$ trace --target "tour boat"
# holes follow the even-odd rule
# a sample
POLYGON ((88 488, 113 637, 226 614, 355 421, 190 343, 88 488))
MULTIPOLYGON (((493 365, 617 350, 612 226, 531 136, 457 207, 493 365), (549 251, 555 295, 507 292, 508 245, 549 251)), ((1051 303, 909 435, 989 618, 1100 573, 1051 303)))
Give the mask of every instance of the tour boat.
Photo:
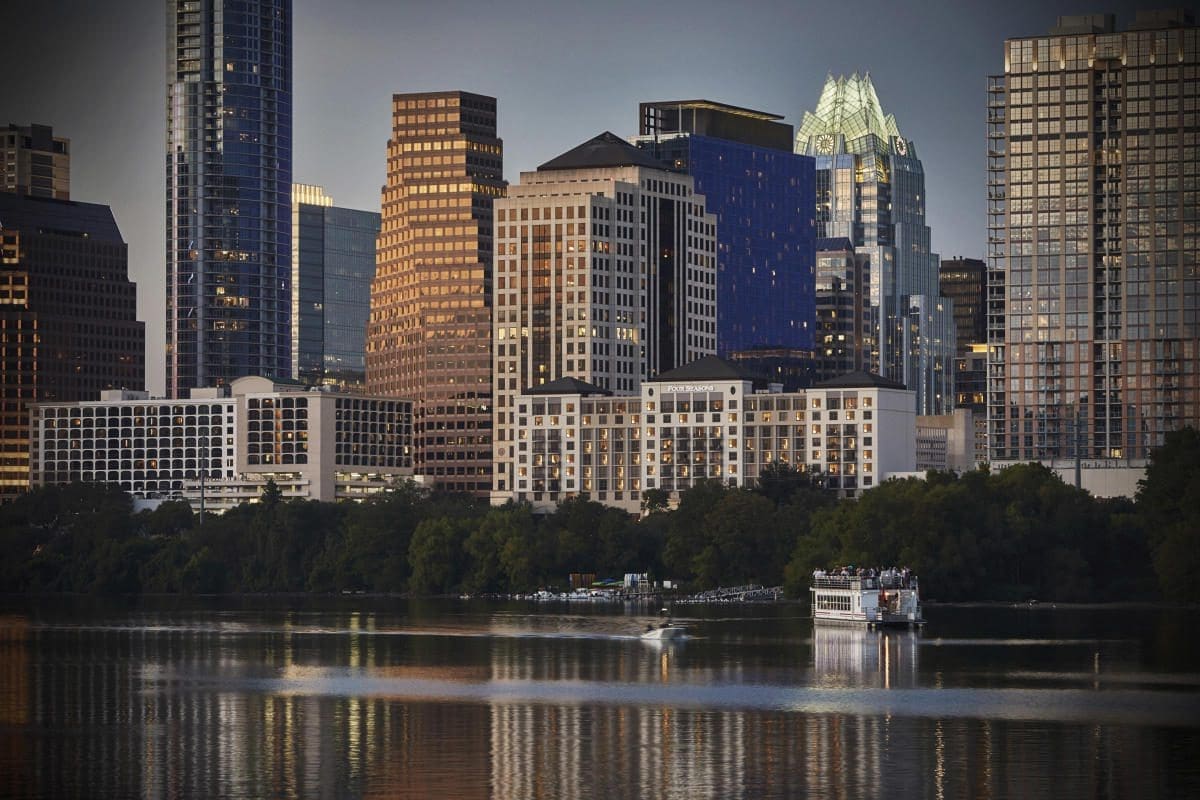
POLYGON ((813 618, 817 623, 873 627, 906 625, 915 626, 924 624, 920 605, 918 583, 915 576, 902 576, 885 572, 884 576, 870 577, 855 575, 819 575, 814 577, 811 589, 813 618))

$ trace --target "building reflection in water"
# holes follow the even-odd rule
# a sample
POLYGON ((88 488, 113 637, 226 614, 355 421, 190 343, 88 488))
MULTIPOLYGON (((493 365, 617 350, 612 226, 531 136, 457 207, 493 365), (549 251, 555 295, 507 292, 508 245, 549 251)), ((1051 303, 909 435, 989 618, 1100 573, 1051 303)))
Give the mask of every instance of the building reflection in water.
POLYGON ((32 630, 9 617, 0 638, 0 791, 7 796, 276 797, 444 797, 510 800, 615 796, 712 798, 794 796, 881 798, 885 796, 1000 797, 1044 795, 1048 785, 1064 796, 1114 797, 1176 794, 1182 753, 1168 731, 1130 725, 1101 725, 852 713, 809 713, 755 703, 738 708, 739 688, 772 674, 783 694, 802 688, 829 696, 886 698, 891 691, 920 690, 916 635, 817 628, 813 640, 813 668, 780 673, 777 651, 714 652, 702 642, 682 648, 649 648, 636 641, 380 634, 372 617, 342 616, 318 626, 288 625, 237 631, 213 624, 32 630), (727 687, 730 701, 718 708, 645 701, 647 688, 727 687), (575 688, 598 684, 630 688, 630 699, 579 700, 575 688), (416 682, 440 688, 432 695, 412 696, 401 688, 416 682))

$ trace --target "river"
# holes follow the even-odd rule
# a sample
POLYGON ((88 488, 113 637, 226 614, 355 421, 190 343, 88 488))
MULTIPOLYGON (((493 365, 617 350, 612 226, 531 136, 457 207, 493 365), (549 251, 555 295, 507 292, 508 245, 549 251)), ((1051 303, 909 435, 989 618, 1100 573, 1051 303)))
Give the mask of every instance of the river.
POLYGON ((816 629, 795 604, 679 609, 691 635, 682 644, 650 644, 637 637, 650 618, 643 609, 470 601, 426 602, 356 598, 151 600, 117 605, 83 598, 0 601, 0 796, 24 798, 108 797, 185 798, 231 797, 556 798, 1200 798, 1200 671, 1194 609, 928 606, 926 628, 918 633, 816 629))

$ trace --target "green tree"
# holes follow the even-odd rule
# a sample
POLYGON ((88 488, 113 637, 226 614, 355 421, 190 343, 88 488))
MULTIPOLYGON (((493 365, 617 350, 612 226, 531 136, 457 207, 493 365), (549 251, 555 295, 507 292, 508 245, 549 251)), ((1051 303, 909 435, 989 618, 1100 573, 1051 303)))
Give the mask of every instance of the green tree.
POLYGON ((727 491, 713 506, 705 517, 703 543, 694 556, 692 562, 695 579, 700 586, 740 585, 750 583, 775 585, 781 581, 786 551, 779 552, 779 537, 774 525, 774 511, 771 500, 749 491, 727 491))
POLYGON ((139 582, 143 593, 151 593, 155 594, 183 592, 183 574, 193 554, 192 546, 188 541, 182 538, 167 537, 153 554, 140 564, 139 582))
POLYGON ((412 592, 422 595, 452 593, 459 589, 465 564, 463 545, 467 537, 466 526, 459 520, 443 517, 422 520, 414 531, 409 549, 409 558, 412 569, 410 588, 412 592))
POLYGON ((821 491, 819 480, 814 480, 814 475, 788 463, 776 460, 764 466, 761 470, 756 483, 755 491, 779 507, 792 501, 793 497, 802 492, 821 491))
POLYGON ((191 530, 195 522, 195 517, 189 503, 184 500, 172 500, 161 503, 153 509, 139 512, 134 519, 144 536, 179 536, 191 530))
POLYGON ((273 509, 282 499, 282 493, 273 478, 268 478, 261 495, 261 501, 263 505, 269 509, 273 509))
POLYGON ((463 582, 463 590, 472 593, 522 591, 531 588, 527 585, 513 586, 506 568, 502 553, 509 541, 524 542, 528 539, 535 526, 531 508, 527 503, 511 503, 503 507, 491 509, 467 537, 464 548, 467 559, 466 575, 463 582))
POLYGON ((663 553, 663 560, 666 571, 677 580, 688 582, 698 580, 696 556, 709 545, 705 525, 707 517, 729 490, 722 482, 714 480, 705 480, 698 482, 681 494, 679 506, 669 517, 663 553))
POLYGON ((212 552, 208 547, 202 547, 191 556, 181 573, 180 582, 182 591, 191 594, 214 594, 227 592, 230 586, 229 573, 225 566, 212 552))
POLYGON ((641 508, 644 514, 649 514, 661 512, 667 509, 670 497, 669 492, 659 488, 653 488, 642 491, 642 497, 641 508))
POLYGON ((361 503, 354 504, 348 509, 342 537, 343 543, 340 554, 325 556, 336 588, 382 592, 402 592, 407 590, 409 572, 409 549, 413 532, 423 516, 426 499, 424 491, 408 480, 393 489, 376 495, 361 503))
POLYGON ((1144 522, 1155 569, 1163 596, 1172 600, 1186 602, 1200 601, 1200 525, 1200 432, 1190 426, 1167 434, 1163 446, 1152 452, 1145 478, 1140 482, 1136 500, 1138 509, 1144 522))

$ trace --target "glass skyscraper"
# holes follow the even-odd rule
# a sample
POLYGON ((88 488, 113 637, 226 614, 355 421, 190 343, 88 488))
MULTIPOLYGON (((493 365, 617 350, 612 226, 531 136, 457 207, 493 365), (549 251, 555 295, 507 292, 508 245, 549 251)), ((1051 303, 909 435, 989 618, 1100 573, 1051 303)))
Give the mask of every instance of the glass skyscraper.
POLYGON ((1176 427, 1200 424, 1200 169, 1200 29, 1189 11, 1138 12, 1130 28, 1118 32, 1113 15, 1062 16, 1048 35, 1006 40, 1003 51, 1004 74, 991 77, 988 87, 988 418, 990 459, 995 462, 1075 457, 1110 460, 1143 459, 1176 427))
POLYGON ((346 389, 361 389, 365 384, 365 337, 370 308, 370 287, 375 274, 376 241, 380 228, 380 214, 326 205, 297 203, 297 224, 295 286, 294 355, 296 363, 295 379, 310 385, 328 385, 346 389))
POLYGON ((811 349, 813 345, 815 225, 814 159, 792 153, 792 126, 778 122, 778 115, 702 100, 640 103, 638 144, 672 169, 692 175, 696 193, 705 196, 708 211, 717 217, 717 350, 722 356, 754 348, 811 349))
POLYGON ((919 414, 940 414, 952 408, 955 340, 951 301, 939 297, 937 254, 931 252, 930 229, 926 224, 924 172, 913 143, 902 136, 893 115, 885 115, 869 76, 828 77, 815 111, 805 112, 796 140, 796 152, 816 156, 816 225, 819 238, 848 238, 857 253, 868 257, 870 281, 870 369, 915 391, 919 414))
POLYGON ((291 374, 291 301, 292 5, 290 0, 167 0, 166 310, 167 314, 166 377, 170 396, 186 396, 190 388, 223 385, 248 373, 283 379, 291 374))
POLYGON ((956 407, 969 407, 982 413, 985 408, 986 360, 980 352, 986 350, 986 267, 983 260, 959 257, 942 261, 940 267, 940 289, 943 296, 952 300, 956 331, 955 381, 956 407))
POLYGON ((871 327, 870 280, 869 260, 866 255, 858 253, 848 238, 818 239, 816 259, 816 345, 814 357, 817 380, 829 380, 851 372, 866 371, 872 368, 869 343, 874 341, 874 332, 871 327))

